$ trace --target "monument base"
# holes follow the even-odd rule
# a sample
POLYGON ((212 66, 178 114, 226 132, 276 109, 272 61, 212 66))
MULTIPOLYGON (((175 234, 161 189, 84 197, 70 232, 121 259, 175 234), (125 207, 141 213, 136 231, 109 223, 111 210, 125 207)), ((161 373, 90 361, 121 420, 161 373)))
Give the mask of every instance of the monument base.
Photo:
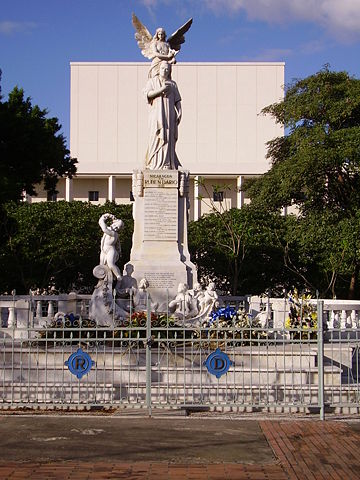
POLYGON ((188 247, 187 237, 188 209, 189 204, 188 191, 189 174, 185 171, 169 170, 145 170, 133 172, 133 192, 135 200, 133 209, 134 229, 132 248, 129 264, 133 267, 133 276, 138 286, 141 279, 146 279, 149 285, 147 290, 150 295, 153 304, 157 304, 157 311, 167 311, 168 302, 175 297, 180 283, 187 284, 190 290, 197 281, 197 274, 195 265, 191 262, 188 247))

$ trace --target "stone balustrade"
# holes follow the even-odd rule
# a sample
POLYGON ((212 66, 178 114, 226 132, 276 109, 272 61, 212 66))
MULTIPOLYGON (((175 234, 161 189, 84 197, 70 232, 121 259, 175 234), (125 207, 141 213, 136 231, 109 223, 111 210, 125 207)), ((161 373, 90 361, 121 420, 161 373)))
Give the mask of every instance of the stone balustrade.
POLYGON ((71 293, 70 294, 50 295, 34 295, 0 296, 0 309, 1 315, 0 317, 1 327, 19 329, 24 328, 44 326, 50 323, 54 318, 57 312, 61 312, 65 314, 72 313, 87 317, 88 313, 89 303, 91 295, 71 293))
MULTIPOLYGON (((19 329, 24 328, 45 326, 53 320, 57 312, 77 314, 84 318, 88 318, 89 304, 91 295, 79 294, 73 292, 68 294, 52 295, 34 295, 0 296, 0 317, 1 327, 19 329)), ((253 296, 220 296, 219 298, 222 304, 229 304, 236 307, 242 307, 254 317, 261 312, 266 313, 274 328, 283 328, 289 313, 289 301, 284 298, 272 298, 253 296)), ((360 327, 360 301, 346 300, 326 300, 324 300, 324 318, 328 329, 351 329, 360 327)), ((316 306, 316 299, 310 302, 316 306)))

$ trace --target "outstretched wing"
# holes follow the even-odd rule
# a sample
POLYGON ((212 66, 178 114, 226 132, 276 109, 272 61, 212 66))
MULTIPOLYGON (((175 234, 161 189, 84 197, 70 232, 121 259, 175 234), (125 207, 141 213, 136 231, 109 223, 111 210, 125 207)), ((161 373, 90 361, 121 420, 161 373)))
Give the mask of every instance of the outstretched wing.
POLYGON ((132 17, 132 23, 136 31, 135 38, 137 42, 142 54, 147 58, 152 59, 153 57, 151 46, 152 36, 148 30, 141 22, 133 12, 132 17))
POLYGON ((185 42, 185 38, 184 34, 189 30, 192 24, 193 20, 191 17, 183 26, 182 26, 171 35, 167 40, 171 48, 177 51, 179 51, 181 47, 181 45, 185 42))

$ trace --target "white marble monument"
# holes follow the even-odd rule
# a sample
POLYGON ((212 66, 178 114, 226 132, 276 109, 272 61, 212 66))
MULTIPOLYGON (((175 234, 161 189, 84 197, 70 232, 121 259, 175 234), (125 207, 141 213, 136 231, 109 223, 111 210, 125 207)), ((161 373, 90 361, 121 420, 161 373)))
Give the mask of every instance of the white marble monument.
POLYGON ((190 289, 197 280, 196 268, 190 259, 187 240, 187 233, 189 198, 188 190, 189 180, 189 173, 182 169, 175 149, 178 136, 178 126, 182 117, 181 98, 176 82, 171 79, 171 69, 181 45, 185 41, 184 34, 191 27, 192 19, 187 22, 166 40, 165 30, 159 27, 153 37, 146 28, 133 14, 133 24, 136 30, 135 36, 143 55, 152 60, 148 81, 143 91, 149 108, 148 148, 145 155, 144 168, 133 172, 133 183, 132 190, 135 201, 133 209, 134 231, 130 262, 134 270, 134 277, 139 283, 142 278, 148 281, 148 291, 153 302, 158 303, 158 311, 166 311, 170 300, 176 297, 179 283, 185 283, 190 289))
POLYGON ((167 39, 164 29, 158 28, 153 37, 146 28, 133 14, 133 24, 136 30, 135 36, 143 55, 152 61, 144 93, 149 110, 148 145, 142 169, 134 171, 132 179, 134 230, 130 260, 125 266, 124 276, 122 277, 116 264, 119 254, 118 229, 122 226, 120 221, 107 214, 100 217, 99 224, 104 233, 101 248, 100 265, 94 269, 94 275, 100 279, 93 295, 90 312, 95 320, 98 315, 107 316, 100 323, 113 324, 125 317, 131 309, 144 309, 144 298, 149 299, 153 310, 159 312, 168 311, 183 320, 197 319, 209 313, 217 301, 217 297, 212 298, 210 304, 208 288, 203 294, 197 280, 196 266, 191 262, 188 247, 187 235, 189 200, 189 172, 183 169, 176 153, 176 144, 178 137, 178 127, 182 117, 181 98, 177 84, 171 77, 172 65, 176 63, 175 58, 185 40, 184 35, 191 26, 192 18, 167 39))

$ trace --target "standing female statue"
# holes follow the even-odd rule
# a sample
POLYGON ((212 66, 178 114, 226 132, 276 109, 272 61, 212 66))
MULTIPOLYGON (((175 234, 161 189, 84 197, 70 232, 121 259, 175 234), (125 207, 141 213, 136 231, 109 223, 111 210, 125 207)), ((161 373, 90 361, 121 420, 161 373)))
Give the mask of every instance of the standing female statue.
POLYGON ((149 78, 144 92, 149 105, 149 138, 148 147, 145 159, 145 168, 153 170, 170 169, 178 169, 180 164, 175 152, 175 147, 178 136, 178 125, 181 119, 181 98, 176 83, 171 78, 171 64, 175 64, 175 58, 185 40, 184 34, 188 31, 192 23, 192 18, 188 21, 166 40, 166 34, 164 28, 158 28, 153 37, 146 28, 133 13, 132 20, 136 32, 135 37, 143 55, 153 61, 149 73, 149 78))
POLYGON ((159 75, 149 79, 144 92, 149 104, 149 141, 145 159, 145 168, 154 170, 167 169, 178 169, 180 164, 175 151, 175 147, 178 136, 178 125, 181 119, 182 112, 181 107, 181 98, 176 83, 171 78, 171 65, 163 60, 160 64, 159 75))

